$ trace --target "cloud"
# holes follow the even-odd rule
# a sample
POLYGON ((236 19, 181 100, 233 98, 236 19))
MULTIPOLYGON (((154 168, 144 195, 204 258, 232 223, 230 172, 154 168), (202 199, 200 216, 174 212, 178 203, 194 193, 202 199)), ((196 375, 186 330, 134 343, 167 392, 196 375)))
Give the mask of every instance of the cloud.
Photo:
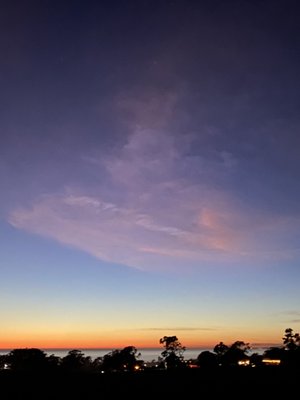
POLYGON ((299 317, 300 317, 300 311, 294 310, 288 310, 281 312, 281 314, 287 316, 294 317, 294 318, 289 320, 288 322, 293 323, 300 323, 300 318, 296 318, 299 317))
MULTIPOLYGON (((130 134, 118 142, 109 150, 82 157, 99 180, 91 188, 87 183, 90 177, 81 178, 76 187, 68 185, 62 193, 51 193, 36 198, 29 207, 21 206, 11 211, 7 220, 16 228, 54 239, 60 243, 82 250, 102 260, 148 270, 170 268, 197 268, 204 263, 211 262, 218 264, 235 261, 242 263, 246 260, 258 258, 262 260, 294 257, 299 250, 293 243, 298 236, 300 221, 298 217, 283 216, 262 210, 241 201, 236 191, 228 188, 228 177, 235 173, 238 163, 230 152, 224 150, 207 152, 195 147, 195 138, 192 134, 184 135, 172 131, 170 120, 175 117, 177 97, 173 95, 160 95, 151 97, 149 101, 120 98, 118 107, 128 113, 127 124, 130 134)), ((208 135, 204 128, 203 135, 208 135)))
POLYGON ((294 310, 285 310, 287 311, 282 311, 281 315, 282 314, 296 316, 300 316, 300 311, 294 310))
POLYGON ((218 328, 204 327, 151 327, 149 328, 141 328, 138 330, 149 331, 174 331, 172 332, 179 331, 216 331, 217 329, 218 328))
MULTIPOLYGON (((173 226, 164 223, 163 218, 155 216, 154 209, 152 215, 143 213, 133 208, 119 206, 104 201, 99 198, 84 196, 66 195, 49 195, 41 197, 30 209, 19 208, 13 211, 10 216, 9 221, 14 227, 57 240, 59 242, 85 251, 100 259, 116 263, 120 263, 138 268, 154 269, 153 262, 158 268, 162 268, 168 259, 172 261, 195 261, 201 259, 201 251, 214 249, 219 250, 220 246, 213 243, 212 239, 208 238, 196 229, 193 231, 181 228, 179 222, 175 220, 173 226)), ((171 218, 169 214, 166 219, 170 222, 171 218)))

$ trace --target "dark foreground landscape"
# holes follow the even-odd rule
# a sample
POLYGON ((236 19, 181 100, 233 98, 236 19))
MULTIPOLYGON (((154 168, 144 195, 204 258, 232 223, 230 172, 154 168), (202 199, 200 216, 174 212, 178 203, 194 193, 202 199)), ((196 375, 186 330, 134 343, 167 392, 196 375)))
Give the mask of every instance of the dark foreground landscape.
POLYGON ((152 371, 109 373, 101 374, 67 373, 42 374, 34 373, 18 373, 10 371, 1 371, 0 377, 1 399, 106 399, 112 398, 145 399, 164 399, 191 398, 195 399, 222 398, 270 399, 274 396, 278 398, 293 395, 293 398, 298 398, 299 394, 300 370, 296 369, 283 369, 279 367, 246 368, 236 368, 205 370, 200 368, 174 371, 152 371))
POLYGON ((0 400, 15 400, 80 399, 84 400, 109 399, 233 399, 258 399, 299 398, 300 384, 300 335, 287 327, 283 339, 283 346, 266 349, 263 355, 255 353, 249 355, 250 346, 242 341, 236 341, 229 346, 221 342, 215 346, 213 352, 203 350, 195 360, 184 360, 183 353, 185 349, 176 336, 165 336, 159 340, 164 349, 159 360, 149 364, 139 360, 139 354, 134 346, 114 350, 103 356, 93 360, 78 350, 72 350, 63 358, 47 354, 42 350, 33 348, 15 349, 0 357, 0 400))

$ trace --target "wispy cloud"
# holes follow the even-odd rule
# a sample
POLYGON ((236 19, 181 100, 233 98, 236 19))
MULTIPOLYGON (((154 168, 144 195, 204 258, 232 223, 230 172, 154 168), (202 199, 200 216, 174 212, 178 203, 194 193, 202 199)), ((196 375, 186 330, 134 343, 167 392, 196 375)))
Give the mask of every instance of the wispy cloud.
POLYGON ((294 317, 299 316, 300 318, 300 311, 296 310, 287 310, 283 311, 280 313, 281 315, 294 316, 294 317))
POLYGON ((300 311, 296 310, 284 310, 276 314, 278 315, 282 318, 283 317, 288 324, 296 324, 300 323, 300 311))
POLYGON ((204 261, 222 262, 234 259, 245 259, 257 256, 261 258, 290 257, 297 249, 289 247, 289 238, 300 228, 300 220, 266 213, 243 203, 234 192, 219 184, 237 168, 237 162, 232 154, 223 150, 209 154, 193 152, 193 135, 181 135, 172 133, 170 121, 175 115, 177 96, 153 96, 148 102, 120 98, 118 106, 129 114, 127 126, 132 130, 127 138, 117 143, 111 151, 84 158, 94 172, 101 171, 101 182, 91 190, 83 178, 76 187, 67 186, 65 192, 45 195, 38 198, 27 208, 22 206, 11 211, 8 221, 16 228, 52 238, 61 243, 78 248, 100 259, 137 268, 150 269, 181 266, 185 268, 196 267, 204 261))
MULTIPOLYGON (((83 250, 101 259, 117 263, 121 263, 139 268, 150 268, 154 261, 161 269, 167 259, 196 260, 201 258, 201 252, 214 249, 218 251, 220 247, 213 243, 212 239, 207 237, 197 229, 190 230, 179 228, 178 221, 174 221, 174 226, 165 225, 163 219, 142 213, 132 208, 128 208, 105 202, 98 198, 85 196, 65 195, 50 195, 41 197, 30 209, 18 209, 13 211, 10 216, 9 221, 14 227, 52 238, 64 244, 70 245, 83 250)), ((171 216, 167 216, 169 221, 171 216)))
POLYGON ((218 328, 204 327, 178 327, 174 326, 176 327, 157 327, 141 328, 137 330, 150 331, 171 331, 175 332, 180 331, 216 331, 217 329, 218 328))

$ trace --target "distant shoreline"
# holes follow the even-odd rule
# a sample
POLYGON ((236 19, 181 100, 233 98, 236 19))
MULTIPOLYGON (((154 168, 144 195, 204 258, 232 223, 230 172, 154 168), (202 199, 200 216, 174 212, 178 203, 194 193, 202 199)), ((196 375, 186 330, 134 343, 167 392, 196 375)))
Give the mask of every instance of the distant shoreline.
MULTIPOLYGON (((68 352, 75 349, 81 351, 86 356, 88 356, 94 359, 98 357, 102 357, 107 354, 115 350, 121 348, 79 348, 72 347, 68 348, 39 348, 43 351, 49 355, 53 354, 61 358, 67 355, 68 352)), ((159 347, 146 347, 144 348, 137 348, 138 353, 141 353, 140 359, 144 361, 148 361, 157 360, 161 355, 163 348, 159 347)), ((205 351, 209 351, 213 352, 213 347, 201 347, 197 348, 187 348, 183 355, 185 360, 196 359, 201 352, 205 351)), ((257 353, 262 354, 269 346, 265 346, 255 347, 253 346, 249 353, 257 353)), ((12 349, 0 349, 0 355, 9 353, 12 349)))
MULTIPOLYGON (((75 347, 77 346, 69 347, 50 347, 28 346, 15 346, 17 347, 5 348, 0 348, 0 352, 8 352, 18 348, 39 348, 39 349, 47 352, 52 351, 68 351, 76 349, 82 351, 111 351, 122 348, 127 346, 105 347, 75 347)), ((265 350, 271 347, 280 347, 283 345, 279 343, 254 343, 250 345, 253 350, 261 349, 265 350)), ((200 350, 201 351, 213 351, 214 346, 201 346, 197 347, 186 347, 186 351, 196 351, 200 350)), ((152 351, 161 351, 164 349, 161 347, 136 347, 138 351, 145 351, 143 350, 152 351)))

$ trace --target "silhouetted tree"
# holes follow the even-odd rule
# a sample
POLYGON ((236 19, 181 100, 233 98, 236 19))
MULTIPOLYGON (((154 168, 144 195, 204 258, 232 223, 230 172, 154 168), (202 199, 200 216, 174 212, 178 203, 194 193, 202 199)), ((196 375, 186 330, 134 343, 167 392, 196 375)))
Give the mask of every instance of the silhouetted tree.
POLYGON ((293 367, 299 367, 300 365, 300 337, 299 333, 294 333, 292 328, 288 328, 285 330, 285 334, 283 338, 283 343, 285 351, 284 350, 283 360, 283 364, 284 366, 293 367))
POLYGON ((53 354, 51 354, 51 355, 47 357, 48 370, 53 371, 57 370, 60 365, 61 365, 61 361, 62 361, 60 357, 56 356, 53 354))
POLYGON ((248 359, 248 353, 250 349, 250 348, 249 344, 242 341, 236 341, 230 346, 228 350, 225 354, 224 356, 224 360, 226 365, 231 365, 233 366, 238 364, 238 362, 243 360, 248 359))
POLYGON ((298 349, 296 348, 300 346, 300 338, 299 333, 294 333, 293 330, 294 329, 288 328, 285 330, 285 334, 283 338, 283 342, 285 349, 292 351, 298 349))
POLYGON ((140 360, 136 360, 141 354, 137 352, 137 349, 133 346, 128 346, 120 350, 115 350, 103 356, 102 363, 102 369, 106 371, 133 371, 140 364, 140 360))
POLYGON ((215 346, 213 351, 218 355, 216 356, 223 356, 228 350, 230 348, 221 341, 220 343, 215 346))
POLYGON ((263 358, 273 359, 277 359, 282 361, 284 358, 284 354, 285 352, 284 348, 280 347, 271 347, 267 349, 266 349, 263 354, 263 358))
POLYGON ((90 357, 89 356, 85 356, 84 353, 79 350, 70 350, 66 356, 62 358, 60 365, 63 370, 71 372, 81 372, 90 370, 92 362, 90 357))
POLYGON ((102 368, 103 361, 103 357, 96 357, 92 362, 92 369, 95 371, 100 371, 104 368, 102 368))
POLYGON ((8 354, 6 358, 8 366, 11 370, 33 372, 33 371, 40 372, 45 371, 48 365, 47 360, 47 356, 45 352, 39 349, 35 348, 27 348, 23 349, 14 349, 8 354))
POLYGON ((165 349, 161 354, 167 366, 167 368, 176 368, 185 366, 184 361, 183 354, 186 349, 178 340, 179 339, 175 336, 164 336, 164 337, 160 339, 159 343, 163 345, 165 349))
POLYGON ((214 368, 218 366, 218 362, 217 355, 209 351, 203 351, 198 355, 197 360, 197 365, 204 368, 214 368))
POLYGON ((247 359, 250 348, 249 344, 242 341, 236 341, 229 347, 222 342, 221 342, 217 345, 214 347, 214 351, 217 355, 219 365, 226 366, 232 365, 237 365, 239 361, 247 359))
POLYGON ((213 350, 216 354, 217 356, 217 360, 219 365, 223 365, 223 358, 227 351, 228 351, 229 347, 221 341, 221 342, 216 345, 213 350))

